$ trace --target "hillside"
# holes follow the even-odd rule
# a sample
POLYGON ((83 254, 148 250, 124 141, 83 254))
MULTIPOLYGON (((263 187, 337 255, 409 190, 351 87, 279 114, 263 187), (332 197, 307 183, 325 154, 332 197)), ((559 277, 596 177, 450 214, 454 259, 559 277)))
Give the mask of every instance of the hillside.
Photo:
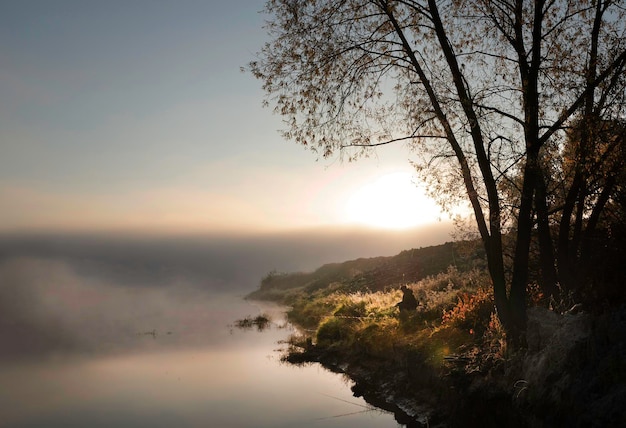
POLYGON ((380 291, 406 283, 415 283, 425 278, 445 271, 450 266, 454 266, 460 271, 466 271, 473 268, 485 266, 482 248, 478 242, 465 241, 407 250, 401 252, 394 256, 367 258, 361 258, 340 263, 332 263, 324 265, 312 272, 281 273, 272 271, 263 278, 259 289, 251 293, 248 298, 260 300, 271 300, 285 303, 302 294, 309 294, 326 289, 334 291, 341 290, 348 292, 363 291, 380 291))

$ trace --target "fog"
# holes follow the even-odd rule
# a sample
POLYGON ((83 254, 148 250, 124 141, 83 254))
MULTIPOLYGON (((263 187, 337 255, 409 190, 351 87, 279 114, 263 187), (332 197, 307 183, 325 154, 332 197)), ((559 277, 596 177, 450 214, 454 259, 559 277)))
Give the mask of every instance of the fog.
POLYGON ((57 260, 21 257, 0 262, 0 331, 4 344, 0 349, 0 358, 37 358, 53 355, 78 355, 121 352, 154 346, 155 335, 160 335, 159 346, 174 346, 184 342, 185 346, 219 342, 218 330, 200 327, 218 323, 227 324, 224 305, 219 302, 226 297, 202 289, 201 284, 182 279, 173 281, 170 285, 157 287, 138 286, 133 277, 121 284, 86 273, 78 273, 69 262, 57 260))
POLYGON ((429 232, 391 233, 356 231, 319 231, 249 236, 182 236, 58 235, 13 235, 0 238, 0 333, 3 338, 0 359, 37 358, 56 355, 67 356, 120 353, 132 350, 182 346, 191 347, 217 343, 224 339, 225 331, 207 326, 226 325, 237 315, 246 316, 236 302, 257 287, 263 275, 274 269, 281 271, 301 271, 312 270, 324 263, 342 261, 355 258, 395 254, 404 249, 436 244, 449 239, 449 229, 441 225, 429 232))
POLYGON ((59 235, 2 236, 0 245, 0 384, 8 386, 0 390, 1 425, 15 427, 68 427, 101 426, 156 427, 185 426, 189 427, 226 426, 235 428, 318 427, 370 428, 396 425, 391 414, 377 411, 353 396, 344 379, 317 366, 296 367, 281 364, 276 350, 293 329, 285 323, 283 308, 244 300, 243 296, 257 287, 263 274, 275 268, 282 271, 311 270, 324 263, 365 256, 392 255, 406 248, 430 245, 448 240, 447 233, 382 234, 347 231, 337 233, 321 231, 258 236, 147 236, 59 235), (270 313, 273 321, 269 331, 239 330, 231 326, 238 319, 263 312, 270 313))
POLYGON ((0 261, 19 256, 64 260, 81 274, 129 284, 156 286, 171 283, 172 279, 183 277, 199 283, 209 283, 211 288, 232 289, 252 291, 258 284, 262 275, 273 269, 281 271, 305 271, 312 270, 325 263, 338 262, 361 257, 371 257, 396 254, 402 250, 433 245, 449 241, 452 227, 449 223, 439 223, 430 226, 404 231, 381 231, 362 229, 318 229, 270 234, 230 235, 216 234, 178 235, 167 236, 132 234, 26 234, 0 235, 0 261))

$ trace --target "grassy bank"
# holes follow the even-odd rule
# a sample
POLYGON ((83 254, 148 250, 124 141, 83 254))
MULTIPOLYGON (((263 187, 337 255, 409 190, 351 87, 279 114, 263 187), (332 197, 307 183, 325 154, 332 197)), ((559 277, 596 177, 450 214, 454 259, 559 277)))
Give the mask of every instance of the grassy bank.
POLYGON ((439 423, 449 426, 559 426, 585 420, 585 426, 606 426, 624 417, 614 400, 626 398, 626 371, 623 352, 626 347, 626 311, 596 316, 568 313, 566 303, 557 311, 545 309, 539 291, 531 291, 529 304, 528 347, 516 350, 507 348, 505 334, 494 312, 491 283, 476 251, 457 252, 452 245, 427 250, 411 250, 392 257, 360 260, 324 266, 313 273, 284 274, 270 273, 253 297, 276 300, 289 306, 288 319, 300 327, 301 334, 291 338, 286 360, 295 364, 318 362, 330 369, 348 374, 356 383, 353 390, 373 404, 398 410, 397 419, 408 426, 434 426, 439 423), (401 284, 411 289, 419 303, 417 310, 401 313, 395 305, 402 299, 401 284), (423 269, 423 265, 438 266, 439 273, 423 269), (447 257, 456 264, 441 268, 447 257), (409 261, 412 265, 412 271, 402 271, 409 261), (431 258, 425 263, 423 254, 431 258))
MULTIPOLYGON (((448 419, 437 412, 441 402, 456 402, 460 409, 466 400, 458 397, 455 388, 479 373, 490 376, 503 375, 509 359, 503 330, 493 312, 493 299, 487 274, 479 270, 463 272, 450 267, 447 271, 407 285, 418 299, 419 305, 416 311, 400 312, 395 305, 402 299, 402 293, 396 288, 374 292, 370 291, 344 292, 339 286, 294 300, 288 314, 290 320, 304 329, 302 335, 292 338, 292 346, 286 359, 294 363, 317 361, 331 368, 344 370, 357 381, 356 392, 378 401, 385 399, 392 402, 403 402, 407 413, 414 416, 426 416, 432 421, 448 419)), ((491 398, 507 399, 495 380, 491 386, 491 398)), ((506 423, 510 426, 510 406, 506 405, 506 423)))

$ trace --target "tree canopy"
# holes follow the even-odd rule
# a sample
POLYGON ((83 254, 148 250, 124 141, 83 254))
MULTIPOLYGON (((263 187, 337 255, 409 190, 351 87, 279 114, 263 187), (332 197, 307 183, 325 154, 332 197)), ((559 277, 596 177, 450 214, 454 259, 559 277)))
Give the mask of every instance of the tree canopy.
POLYGON ((534 239, 538 242, 542 285, 547 294, 554 294, 571 280, 584 229, 593 229, 620 186, 616 184, 624 169, 623 152, 626 71, 626 9, 623 1, 421 0, 269 0, 265 5, 270 40, 248 67, 263 83, 267 102, 285 119, 284 137, 310 148, 320 156, 344 155, 353 160, 384 144, 405 144, 418 171, 442 203, 461 197, 468 199, 486 252, 499 317, 513 337, 523 332, 531 247, 534 239), (503 239, 507 235, 513 236, 511 269, 505 266, 503 239), (593 171, 610 171, 602 180, 593 171))

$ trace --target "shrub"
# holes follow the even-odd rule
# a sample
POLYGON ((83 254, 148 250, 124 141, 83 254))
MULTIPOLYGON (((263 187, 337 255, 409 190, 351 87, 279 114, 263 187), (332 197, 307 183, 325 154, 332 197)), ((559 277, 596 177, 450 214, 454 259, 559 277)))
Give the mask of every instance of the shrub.
POLYGON ((344 319, 334 317, 330 317, 321 323, 317 331, 317 342, 319 346, 327 347, 341 341, 348 336, 348 326, 344 319))
POLYGON ((258 331, 262 331, 269 327, 271 323, 271 318, 266 314, 261 314, 253 318, 250 316, 240 319, 235 322, 235 327, 242 329, 250 329, 256 327, 258 331))
POLYGON ((468 331, 478 337, 482 336, 489 326, 491 315, 494 307, 492 294, 490 290, 482 287, 471 293, 460 293, 457 304, 450 310, 445 312, 442 317, 442 324, 449 324, 468 331))

